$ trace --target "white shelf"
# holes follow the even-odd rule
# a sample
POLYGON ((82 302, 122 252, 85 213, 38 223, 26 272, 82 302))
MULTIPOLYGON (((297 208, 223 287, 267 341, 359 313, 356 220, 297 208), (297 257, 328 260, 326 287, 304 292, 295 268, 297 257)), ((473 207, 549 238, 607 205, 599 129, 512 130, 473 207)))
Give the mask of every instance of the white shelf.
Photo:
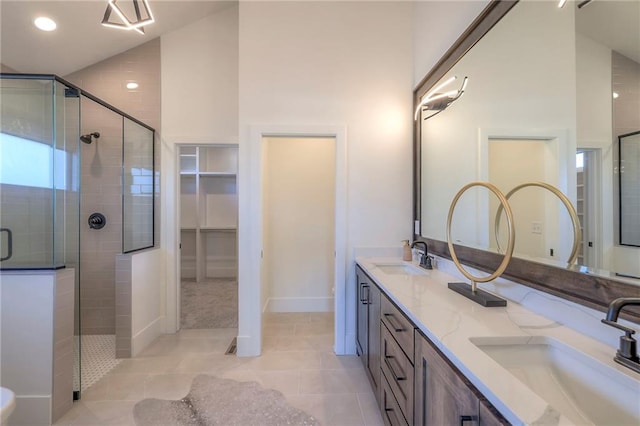
POLYGON ((199 175, 205 177, 230 177, 234 178, 236 177, 236 173, 222 172, 199 172, 199 175))
POLYGON ((220 276, 229 276, 229 271, 234 271, 237 275, 237 227, 238 213, 237 176, 237 147, 227 146, 192 146, 188 154, 180 154, 181 164, 180 176, 186 178, 181 180, 181 231, 185 231, 183 235, 182 255, 186 262, 182 270, 185 277, 195 278, 198 282, 205 278, 220 276))

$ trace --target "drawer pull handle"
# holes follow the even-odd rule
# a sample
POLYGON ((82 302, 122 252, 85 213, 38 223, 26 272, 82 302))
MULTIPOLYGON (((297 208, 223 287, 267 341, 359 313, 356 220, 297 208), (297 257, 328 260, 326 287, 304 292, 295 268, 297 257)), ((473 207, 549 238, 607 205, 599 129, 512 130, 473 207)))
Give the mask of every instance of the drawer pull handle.
POLYGON ((388 322, 394 330, 396 332, 400 332, 405 331, 405 330, 400 323, 399 325, 393 314, 389 313, 385 313, 384 315, 388 322), (396 325, 393 324, 395 321, 396 325))
POLYGON ((362 283, 360 287, 360 302, 365 305, 370 303, 369 302, 369 285, 362 283), (366 294, 365 292, 366 289, 366 294))
POLYGON ((464 426, 464 423, 468 421, 474 421, 474 417, 473 416, 463 415, 461 416, 460 417, 460 426, 464 426))
POLYGON ((401 375, 397 374, 395 369, 393 367, 391 361, 392 361, 397 364, 397 362, 395 359, 395 357, 391 356, 385 355, 385 363, 386 365, 389 369, 394 377, 395 380, 398 381, 406 380, 406 376, 401 375))
POLYGON ((3 257, 0 258, 0 262, 1 261, 9 260, 12 256, 13 244, 12 232, 10 229, 6 228, 0 228, 0 233, 2 232, 6 232, 7 234, 7 255, 3 257))
POLYGON ((395 413, 394 409, 390 408, 385 408, 385 413, 390 424, 393 425, 399 425, 401 424, 398 419, 397 415, 395 413), (392 421, 390 414, 392 414, 395 420, 396 421, 392 421))

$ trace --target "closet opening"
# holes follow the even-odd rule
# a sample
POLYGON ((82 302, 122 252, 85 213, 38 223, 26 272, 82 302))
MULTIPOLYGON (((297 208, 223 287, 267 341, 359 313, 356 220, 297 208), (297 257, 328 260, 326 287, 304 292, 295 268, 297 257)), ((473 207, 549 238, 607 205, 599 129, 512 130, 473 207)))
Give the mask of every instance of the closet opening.
POLYGON ((237 253, 238 193, 237 189, 238 147, 234 145, 180 145, 179 149, 180 197, 179 207, 180 227, 180 315, 180 329, 213 329, 238 327, 238 268, 237 253))

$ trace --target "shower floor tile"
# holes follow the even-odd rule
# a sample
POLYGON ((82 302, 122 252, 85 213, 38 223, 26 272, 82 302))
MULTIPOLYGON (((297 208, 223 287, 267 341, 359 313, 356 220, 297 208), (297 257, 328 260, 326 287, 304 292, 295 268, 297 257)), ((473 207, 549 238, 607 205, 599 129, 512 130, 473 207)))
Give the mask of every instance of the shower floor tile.
MULTIPOLYGON (((121 360, 115 358, 115 335, 85 335, 81 337, 82 341, 81 347, 82 351, 81 376, 82 391, 84 391, 97 382, 119 364, 121 360)), ((77 371, 74 370, 74 390, 79 388, 77 371)), ((76 366, 79 360, 77 359, 79 352, 76 347, 76 366)), ((76 338, 76 346, 79 343, 76 338)))

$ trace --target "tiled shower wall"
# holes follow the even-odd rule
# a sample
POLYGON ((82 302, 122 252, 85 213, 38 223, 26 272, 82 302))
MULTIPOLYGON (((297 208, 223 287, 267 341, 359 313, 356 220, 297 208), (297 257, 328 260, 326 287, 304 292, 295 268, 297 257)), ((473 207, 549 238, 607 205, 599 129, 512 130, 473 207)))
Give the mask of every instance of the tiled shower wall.
POLYGON ((80 284, 81 288, 80 295, 81 328, 83 334, 115 334, 115 258, 122 250, 122 185, 121 181, 122 143, 122 120, 120 115, 88 99, 82 98, 82 134, 99 131, 101 138, 95 138, 92 144, 82 144, 80 223, 80 284), (102 213, 106 218, 106 226, 101 229, 91 229, 88 224, 88 218, 93 213, 102 213))
MULTIPOLYGON (((619 160, 617 156, 618 152, 618 136, 640 131, 640 104, 637 97, 640 92, 640 64, 614 51, 612 51, 612 77, 613 91, 618 93, 619 97, 613 100, 613 135, 615 146, 614 155, 616 159, 616 165, 619 160)), ((640 223, 640 209, 638 205, 640 201, 635 195, 640 191, 634 191, 632 183, 638 181, 630 174, 639 172, 628 165, 634 164, 634 159, 638 158, 638 151, 627 146, 626 161, 628 161, 626 170, 629 176, 626 176, 626 194, 622 204, 622 209, 620 213, 624 218, 625 230, 625 244, 634 244, 640 240, 640 231, 630 224, 640 223)), ((618 199, 619 184, 617 177, 614 179, 615 191, 614 205, 620 205, 618 199)), ((616 231, 618 228, 619 215, 614 215, 616 231)), ((615 231, 616 239, 620 239, 618 233, 615 231)))
MULTIPOLYGON (((83 98, 82 121, 84 134, 97 130, 102 134, 99 140, 90 145, 82 144, 82 195, 80 224, 81 228, 81 292, 82 328, 83 334, 115 334, 115 312, 116 295, 115 280, 115 259, 122 251, 122 198, 121 177, 122 145, 113 141, 112 127, 116 125, 110 115, 89 117, 85 108, 89 102, 83 98), (107 226, 101 230, 88 229, 87 216, 94 211, 101 211, 107 218, 107 226)), ((159 196, 160 136, 158 132, 160 125, 160 39, 159 38, 68 75, 65 79, 139 120, 156 129, 154 144, 155 150, 156 184, 154 191, 155 218, 154 237, 157 245, 160 240, 159 229, 160 217, 159 196), (137 81, 140 88, 133 90, 125 89, 128 81, 137 81)), ((121 121, 118 117, 118 137, 122 136, 121 121)))
POLYGON ((160 145, 161 137, 159 133, 161 112, 161 78, 160 37, 146 43, 66 76, 65 79, 150 126, 156 130, 154 143, 155 155, 156 185, 154 189, 154 204, 155 208, 154 229, 154 236, 157 246, 160 240, 160 204, 159 193, 160 171, 160 145), (138 89, 131 90, 127 89, 125 84, 130 81, 136 81, 139 85, 138 89))

